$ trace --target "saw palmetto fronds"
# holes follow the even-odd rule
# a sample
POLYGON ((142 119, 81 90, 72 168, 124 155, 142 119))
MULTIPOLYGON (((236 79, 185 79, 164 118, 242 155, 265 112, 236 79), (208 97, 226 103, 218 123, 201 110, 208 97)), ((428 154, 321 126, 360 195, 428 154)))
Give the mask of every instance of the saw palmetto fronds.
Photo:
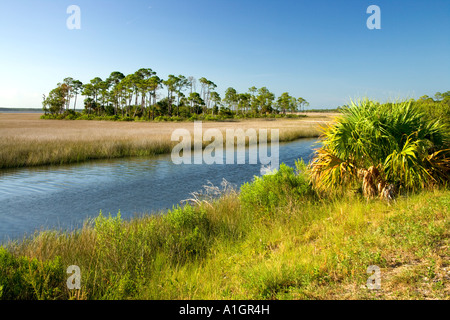
POLYGON ((323 128, 322 139, 322 147, 317 150, 316 156, 310 165, 313 181, 316 188, 323 190, 341 187, 356 181, 360 183, 364 194, 368 197, 386 194, 392 194, 393 188, 402 188, 412 190, 424 187, 430 183, 446 183, 449 178, 449 167, 448 136, 443 125, 437 120, 428 120, 410 101, 382 104, 365 99, 357 103, 351 102, 349 106, 343 110, 342 115, 334 123, 323 128))

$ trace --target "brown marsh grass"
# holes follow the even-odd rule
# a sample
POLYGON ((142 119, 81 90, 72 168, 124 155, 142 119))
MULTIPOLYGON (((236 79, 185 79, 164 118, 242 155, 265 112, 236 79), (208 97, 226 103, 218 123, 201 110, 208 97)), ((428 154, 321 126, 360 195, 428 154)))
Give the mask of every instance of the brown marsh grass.
MULTIPOLYGON (((135 156, 147 156, 168 153, 177 142, 171 141, 171 134, 175 129, 180 128, 188 129, 193 134, 193 122, 123 122, 101 121, 72 120, 39 120, 40 114, 21 114, 7 113, 0 116, 0 168, 6 168, 45 165, 54 165, 81 162, 96 159, 102 159, 135 156)), ((313 114, 304 119, 289 119, 265 120, 261 119, 223 122, 203 122, 202 126, 204 131, 210 128, 217 128, 223 132, 227 129, 280 129, 280 141, 291 141, 295 139, 320 136, 318 126, 331 120, 334 114, 329 114, 325 118, 323 114, 317 116, 313 114)))

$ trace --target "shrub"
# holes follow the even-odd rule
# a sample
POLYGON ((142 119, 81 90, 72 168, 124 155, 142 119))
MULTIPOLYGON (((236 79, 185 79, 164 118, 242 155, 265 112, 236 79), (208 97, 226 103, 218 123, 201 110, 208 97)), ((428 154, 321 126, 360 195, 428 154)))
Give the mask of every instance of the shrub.
POLYGON ((313 195, 310 182, 306 172, 306 165, 302 162, 296 161, 296 170, 284 164, 280 164, 280 169, 270 174, 267 174, 260 177, 255 177, 253 182, 243 184, 241 187, 240 198, 242 206, 246 210, 258 212, 269 213, 273 211, 278 207, 282 207, 287 205, 293 201, 298 200, 303 197, 306 198, 313 195))
POLYGON ((81 116, 76 119, 77 120, 90 120, 94 119, 94 115, 84 114, 81 115, 81 116))
POLYGON ((108 121, 109 120, 115 121, 120 120, 121 117, 120 116, 116 114, 117 115, 112 115, 107 117, 108 121))
POLYGON ((45 115, 41 115, 40 119, 55 119, 55 116, 51 114, 43 114, 45 115))
POLYGON ((166 240, 166 248, 170 257, 173 262, 182 262, 189 258, 194 258, 205 254, 208 247, 208 240, 210 232, 210 223, 206 215, 206 211, 200 207, 193 207, 189 205, 182 207, 178 207, 168 211, 167 216, 165 217, 169 227, 169 231, 166 240))
POLYGON ((192 121, 199 120, 199 116, 197 114, 193 114, 189 119, 189 121, 192 121))
POLYGON ((133 121, 134 119, 134 118, 127 116, 125 116, 121 118, 120 121, 133 121))
POLYGON ((36 259, 32 259, 24 257, 15 257, 4 248, 0 246, 0 299, 9 300, 17 299, 21 300, 28 299, 56 299, 62 296, 67 276, 61 262, 61 258, 57 257, 53 260, 44 262, 36 259))
POLYGON ((115 265, 119 263, 118 258, 122 256, 124 252, 125 246, 125 230, 123 220, 122 221, 120 210, 116 217, 112 217, 109 213, 108 217, 103 216, 102 212, 100 211, 99 215, 94 221, 94 229, 96 233, 96 249, 100 256, 106 258, 106 260, 114 261, 115 265))
POLYGON ((155 121, 159 122, 166 121, 170 120, 170 117, 166 116, 158 116, 154 118, 154 122, 155 121))
POLYGON ((63 117, 68 120, 73 120, 79 117, 81 114, 76 112, 76 111, 69 109, 67 110, 65 110, 63 114, 63 117))
POLYGON ((331 190, 354 184, 360 184, 364 194, 368 197, 378 195, 390 198, 393 189, 416 190, 434 184, 444 184, 449 181, 450 165, 450 153, 448 147, 448 136, 444 125, 437 119, 427 118, 422 111, 413 105, 411 101, 381 104, 366 99, 357 104, 353 103, 347 108, 342 109, 343 115, 332 125, 323 130, 323 144, 312 164, 312 174, 315 186, 320 190, 331 190))

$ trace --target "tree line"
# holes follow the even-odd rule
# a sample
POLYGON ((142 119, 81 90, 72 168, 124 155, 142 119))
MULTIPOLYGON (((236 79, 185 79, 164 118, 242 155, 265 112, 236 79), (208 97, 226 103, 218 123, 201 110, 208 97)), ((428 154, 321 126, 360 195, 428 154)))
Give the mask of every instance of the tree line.
POLYGON ((435 93, 434 97, 432 97, 425 95, 414 101, 414 104, 423 111, 425 116, 431 118, 436 118, 441 120, 441 122, 445 124, 448 129, 450 129, 450 90, 442 93, 440 92, 435 93))
POLYGON ((302 111, 310 104, 303 98, 295 98, 287 92, 282 93, 278 98, 265 87, 257 88, 253 86, 244 93, 240 93, 235 89, 230 87, 226 90, 223 99, 216 90, 217 86, 214 82, 203 77, 197 80, 193 77, 177 76, 171 74, 165 79, 161 79, 156 72, 149 68, 142 68, 134 73, 126 75, 118 71, 113 71, 106 80, 96 76, 86 84, 69 76, 60 83, 47 95, 43 95, 43 108, 46 117, 61 118, 74 118, 82 116, 96 116, 133 119, 144 119, 153 120, 158 117, 168 117, 189 118, 196 115, 202 115, 236 117, 253 117, 302 111), (76 112, 78 96, 85 96, 82 113, 76 112))

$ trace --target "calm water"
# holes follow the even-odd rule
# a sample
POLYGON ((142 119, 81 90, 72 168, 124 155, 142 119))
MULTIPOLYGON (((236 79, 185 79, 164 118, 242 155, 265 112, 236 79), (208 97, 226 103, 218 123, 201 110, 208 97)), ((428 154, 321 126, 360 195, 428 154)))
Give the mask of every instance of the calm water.
MULTIPOLYGON (((120 209, 122 217, 127 218, 144 213, 149 213, 169 208, 190 197, 192 192, 200 190, 209 181, 218 187, 224 178, 238 187, 243 183, 252 180, 255 175, 261 175, 261 164, 207 165, 176 165, 171 161, 170 154, 151 158, 132 158, 90 162, 78 165, 45 167, 0 171, 0 242, 20 238, 37 230, 52 228, 67 230, 82 226, 83 222, 88 218, 96 217, 100 210, 105 214, 111 213, 114 217, 120 209)), ((297 159, 302 158, 306 161, 310 161, 316 139, 303 139, 293 142, 280 144, 280 161, 292 167, 297 159)))

